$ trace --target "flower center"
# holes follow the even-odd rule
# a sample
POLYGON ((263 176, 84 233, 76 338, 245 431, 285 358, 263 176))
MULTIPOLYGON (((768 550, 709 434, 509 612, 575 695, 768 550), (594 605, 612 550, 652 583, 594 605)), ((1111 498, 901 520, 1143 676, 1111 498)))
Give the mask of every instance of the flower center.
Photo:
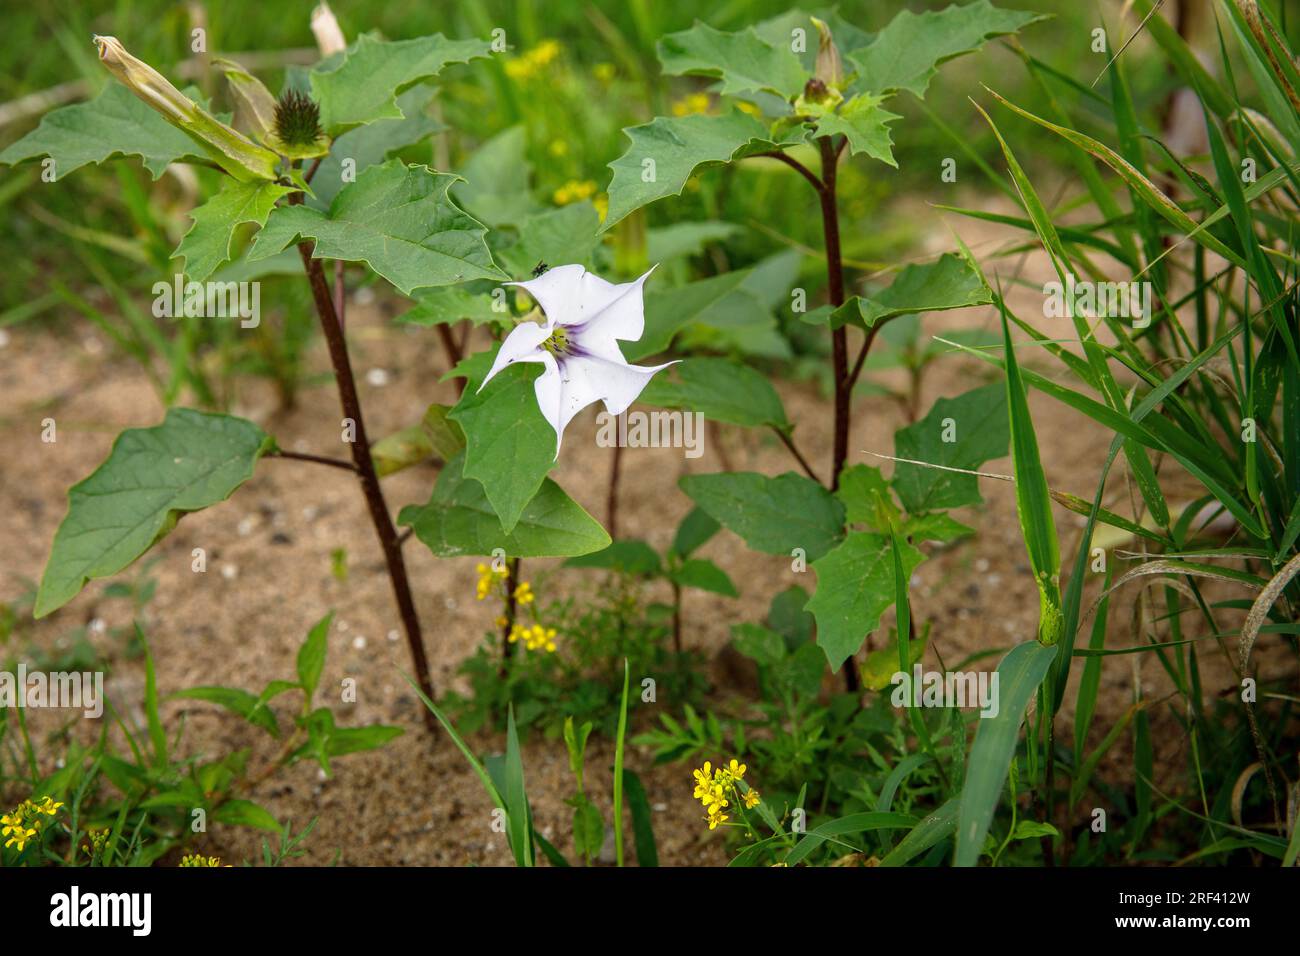
POLYGON ((552 332, 550 336, 542 343, 542 347, 555 356, 570 353, 570 348, 568 336, 562 327, 557 326, 552 332))

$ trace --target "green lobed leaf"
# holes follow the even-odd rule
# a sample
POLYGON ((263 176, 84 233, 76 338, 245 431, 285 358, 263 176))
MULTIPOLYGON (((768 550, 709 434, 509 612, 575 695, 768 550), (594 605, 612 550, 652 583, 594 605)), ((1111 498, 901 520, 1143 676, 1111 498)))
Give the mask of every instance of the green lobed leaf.
POLYGON ((600 216, 592 203, 584 201, 536 213, 525 218, 519 226, 519 240, 507 248, 495 250, 506 270, 516 276, 529 277, 539 262, 547 264, 576 263, 591 266, 593 256, 599 244, 600 216))
POLYGON ((993 301, 991 291, 978 269, 964 256, 952 253, 946 253, 932 262, 910 265, 901 270, 889 287, 872 297, 853 296, 844 305, 834 309, 824 306, 804 314, 802 320, 813 325, 829 325, 833 330, 848 324, 866 330, 883 321, 899 315, 949 310, 987 304, 993 301))
POLYGON ((818 136, 845 135, 852 156, 862 152, 897 169, 897 165, 892 152, 892 139, 888 124, 902 117, 884 109, 880 105, 886 96, 864 93, 853 97, 840 105, 836 111, 828 113, 819 118, 816 131, 818 136))
POLYGON ((706 559, 689 559, 669 575, 681 587, 690 587, 729 597, 738 597, 739 593, 729 576, 712 562, 706 559))
POLYGON ((464 429, 467 445, 464 460, 464 476, 479 481, 500 520, 503 531, 508 535, 556 462, 556 438, 554 429, 543 416, 537 404, 534 381, 542 371, 538 365, 520 363, 506 368, 481 391, 468 389, 448 417, 464 429))
POLYGON ((673 377, 666 373, 655 376, 637 399, 643 403, 662 407, 685 408, 717 421, 750 427, 771 426, 784 431, 791 427, 778 394, 767 378, 750 367, 722 358, 690 358, 672 367, 673 377))
POLYGON ((371 167, 337 194, 327 214, 303 205, 285 205, 274 210, 248 252, 249 261, 270 257, 303 237, 315 240, 314 257, 365 262, 405 294, 422 287, 448 285, 474 279, 498 279, 506 277, 495 265, 484 241, 485 227, 462 211, 446 194, 455 176, 435 172, 424 166, 407 167, 396 159, 371 167))
POLYGON ((752 472, 735 472, 682 476, 678 485, 699 507, 724 526, 743 538, 749 547, 762 552, 790 556, 795 549, 801 549, 810 562, 828 553, 843 537, 844 508, 822 485, 790 471, 775 478, 752 472))
POLYGON ((668 196, 680 195, 689 177, 701 166, 724 163, 774 149, 778 145, 770 139, 768 129, 755 118, 739 111, 719 116, 695 115, 676 118, 658 117, 648 123, 623 130, 631 144, 624 154, 609 164, 613 174, 608 190, 609 207, 602 230, 607 230, 636 209, 668 196))
POLYGON ((687 557, 711 538, 720 528, 720 524, 702 509, 695 507, 687 515, 678 527, 671 548, 672 553, 683 558, 687 557))
POLYGON ((957 521, 944 511, 938 513, 909 516, 903 523, 900 530, 903 535, 916 542, 933 541, 946 544, 958 539, 975 533, 974 529, 957 521))
POLYGON ((662 569, 659 554, 644 541, 637 539, 616 540, 603 550, 568 559, 563 565, 567 567, 594 568, 616 570, 626 574, 655 576, 661 573, 662 569))
POLYGON ((844 469, 841 474, 839 484, 834 494, 845 505, 847 522, 865 524, 872 530, 886 532, 901 515, 889 490, 889 483, 879 468, 862 464, 855 464, 844 469))
POLYGON ((610 545, 610 538, 603 528, 550 479, 544 480, 538 493, 523 510, 511 533, 505 533, 479 482, 465 479, 463 472, 463 458, 457 457, 443 467, 430 500, 426 505, 404 507, 398 517, 399 524, 412 527, 416 536, 437 556, 490 555, 496 547, 515 557, 574 556, 600 550, 610 545))
MULTIPOLYGON (((673 288, 648 292, 645 298, 645 325, 643 335, 638 341, 620 343, 623 353, 629 362, 636 362, 665 350, 680 332, 700 327, 705 333, 714 332, 738 350, 754 354, 756 341, 775 335, 781 342, 775 318, 763 287, 766 277, 759 270, 736 270, 673 288)), ((789 357, 788 345, 781 344, 784 352, 778 351, 771 357, 789 357)))
POLYGON ((505 320, 510 315, 505 299, 500 299, 502 309, 496 309, 497 299, 491 294, 473 291, 463 286, 445 286, 418 291, 413 297, 414 301, 412 308, 394 318, 398 322, 429 327, 440 324, 452 324, 464 320, 470 321, 475 327, 505 320))
POLYGON ((977 50, 989 39, 1013 33, 1046 17, 1033 12, 995 8, 986 0, 965 5, 952 5, 940 11, 928 11, 918 15, 904 9, 879 33, 872 44, 848 54, 846 59, 857 67, 858 77, 854 87, 875 93, 886 93, 905 89, 922 98, 940 63, 977 50))
POLYGON ((664 36, 657 44, 657 53, 665 75, 698 75, 722 79, 719 92, 723 95, 762 91, 770 92, 789 100, 801 94, 809 76, 788 43, 774 46, 761 38, 752 27, 736 32, 723 32, 697 20, 690 29, 664 36))
MULTIPOLYGON (((817 640, 833 670, 837 671, 844 661, 862 647, 867 635, 879 625, 880 616, 895 600, 894 556, 890 537, 874 533, 850 532, 842 543, 811 565, 817 576, 817 589, 805 608, 815 616, 817 627, 817 640)), ((905 573, 909 575, 925 558, 913 546, 904 544, 902 562, 905 573)))
POLYGON ((646 230, 646 253, 648 261, 661 264, 675 258, 699 255, 709 245, 733 238, 743 233, 743 228, 737 224, 714 220, 692 222, 680 222, 646 230))
POLYGON ((34 617, 44 617, 74 598, 88 580, 112 575, 129 565, 172 529, 181 515, 223 501, 250 476, 257 460, 274 447, 274 441, 252 422, 230 416, 173 407, 159 427, 126 430, 119 435, 107 459, 91 475, 68 490, 69 509, 57 532, 35 602, 34 617))
POLYGON ((425 86, 415 86, 398 96, 397 104, 404 117, 379 120, 365 126, 353 129, 334 140, 328 155, 323 158, 310 184, 315 195, 307 199, 307 205, 320 209, 327 209, 334 198, 345 185, 343 160, 351 160, 351 174, 359 174, 371 166, 383 163, 393 153, 421 142, 448 127, 424 113, 436 92, 425 86))
POLYGON ((231 179, 225 182, 224 188, 205 203, 191 211, 192 227, 181 240, 173 254, 185 259, 185 274, 191 281, 202 282, 231 258, 231 247, 237 227, 244 223, 264 224, 278 200, 291 192, 292 188, 267 181, 241 182, 231 179))
POLYGON ((542 208, 533 197, 530 187, 534 168, 527 158, 527 130, 522 124, 508 128, 486 140, 476 148, 458 171, 464 180, 453 187, 454 198, 478 218, 494 228, 517 225, 542 208))
MULTIPOLYGON (((155 180, 172 163, 201 154, 194 141, 119 83, 110 83, 94 100, 60 108, 46 114, 36 129, 0 152, 0 165, 14 165, 36 157, 49 156, 55 160, 53 175, 56 181, 85 165, 101 163, 114 156, 139 156, 155 180)), ((184 91, 187 96, 195 92, 192 88, 184 91)))
POLYGON ((400 41, 382 41, 373 34, 362 34, 341 60, 317 66, 310 74, 312 93, 321 110, 321 124, 327 134, 336 136, 347 129, 382 119, 402 118, 395 95, 418 82, 435 77, 448 65, 490 55, 490 42, 483 39, 451 40, 440 34, 400 41))
MULTIPOLYGON (((975 470, 987 461, 1005 456, 1008 452, 1009 434, 1005 389, 1000 383, 978 388, 952 399, 939 399, 923 419, 895 433, 895 456, 952 468, 975 470), (949 428, 954 441, 944 441, 945 433, 949 428)), ((916 513, 975 504, 981 501, 976 476, 900 462, 895 467, 893 486, 908 513, 916 513)))

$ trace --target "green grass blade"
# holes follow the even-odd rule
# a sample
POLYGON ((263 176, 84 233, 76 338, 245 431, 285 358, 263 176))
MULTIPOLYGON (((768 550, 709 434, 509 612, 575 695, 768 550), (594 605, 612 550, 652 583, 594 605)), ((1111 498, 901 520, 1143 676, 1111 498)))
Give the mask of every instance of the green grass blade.
POLYGON ((527 867, 535 865, 535 857, 531 839, 531 821, 525 786, 521 754, 512 704, 508 708, 507 735, 507 748, 505 758, 505 792, 507 823, 510 845, 518 865, 527 867))
POLYGON ((1060 638, 1063 624, 1060 587, 1060 552, 1050 495, 1028 407, 1026 394, 1005 313, 1002 319, 1013 469, 1019 522, 1040 596, 1039 642, 1053 646, 1060 638))
POLYGON ((1032 640, 1013 647, 997 668, 999 710, 995 717, 981 719, 967 764, 967 771, 960 799, 955 866, 973 866, 977 862, 1003 789, 1027 706, 1047 675, 1058 649, 1032 640))
POLYGON ((645 789, 638 775, 633 771, 624 769, 622 775, 632 826, 637 863, 641 867, 655 867, 659 865, 651 811, 645 789))
POLYGON ((906 814, 887 812, 863 812, 849 815, 829 821, 808 831, 786 856, 783 862, 788 866, 794 866, 826 842, 838 842, 835 837, 885 829, 914 829, 920 822, 916 817, 906 814))
POLYGON ((159 700, 156 681, 156 675, 150 648, 142 628, 136 621, 134 625, 137 639, 144 649, 145 663, 145 680, 144 707, 148 730, 154 753, 154 762, 156 767, 165 767, 168 762, 168 749, 166 732, 159 715, 159 700))
POLYGON ((629 660, 625 657, 624 676, 616 742, 613 790, 613 823, 615 839, 616 863, 620 868, 624 865, 624 847, 622 817, 623 793, 623 764, 627 723, 630 670, 629 660))
POLYGON ((881 860, 880 867, 903 866, 911 860, 935 846, 952 834, 957 826, 960 797, 953 797, 947 801, 933 813, 926 816, 905 836, 898 846, 881 860))

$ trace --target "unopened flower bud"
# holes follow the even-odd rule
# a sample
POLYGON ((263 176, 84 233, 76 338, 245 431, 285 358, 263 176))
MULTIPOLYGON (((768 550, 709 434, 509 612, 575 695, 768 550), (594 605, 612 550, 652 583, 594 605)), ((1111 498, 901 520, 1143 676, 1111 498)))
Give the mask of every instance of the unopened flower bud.
POLYGON ((236 179, 246 182, 275 179, 278 156, 254 143, 231 127, 223 124, 179 90, 151 66, 130 54, 115 37, 97 36, 93 38, 98 48, 101 61, 111 73, 140 99, 158 112, 165 120, 183 131, 201 146, 204 153, 236 179))
POLYGON ((815 78, 830 88, 838 90, 843 82, 843 70, 840 56, 834 42, 829 25, 813 16, 812 21, 819 33, 819 47, 814 70, 815 78))
POLYGON ((311 28, 323 58, 346 49, 346 41, 337 20, 327 2, 322 1, 314 9, 311 15, 311 28))

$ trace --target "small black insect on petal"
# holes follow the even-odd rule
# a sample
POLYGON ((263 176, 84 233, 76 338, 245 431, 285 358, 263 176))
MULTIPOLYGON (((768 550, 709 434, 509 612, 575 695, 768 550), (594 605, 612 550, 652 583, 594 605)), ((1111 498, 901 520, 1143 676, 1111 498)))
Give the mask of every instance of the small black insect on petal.
POLYGON ((540 276, 549 270, 548 264, 543 261, 539 261, 532 271, 533 278, 535 278, 540 276))
POLYGON ((293 146, 310 146, 322 135, 319 106, 306 94, 294 89, 287 89, 276 102, 275 115, 276 136, 284 143, 293 146))

